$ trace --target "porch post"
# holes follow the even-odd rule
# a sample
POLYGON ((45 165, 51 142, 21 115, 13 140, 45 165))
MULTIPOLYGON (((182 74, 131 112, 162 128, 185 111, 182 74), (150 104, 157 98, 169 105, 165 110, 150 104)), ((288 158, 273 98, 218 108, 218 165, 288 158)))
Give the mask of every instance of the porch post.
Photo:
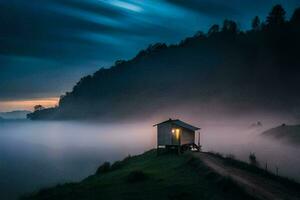
POLYGON ((198 144, 199 152, 201 147, 200 142, 200 129, 198 132, 198 144))

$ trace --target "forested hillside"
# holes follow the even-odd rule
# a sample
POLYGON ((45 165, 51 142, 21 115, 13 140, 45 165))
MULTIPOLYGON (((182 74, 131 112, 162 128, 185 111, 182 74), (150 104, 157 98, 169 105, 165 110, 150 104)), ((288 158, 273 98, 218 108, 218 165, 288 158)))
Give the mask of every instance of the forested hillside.
POLYGON ((161 43, 151 45, 146 49, 139 52, 133 59, 116 61, 115 65, 108 69, 102 68, 93 74, 82 78, 74 87, 72 91, 67 93, 60 98, 59 107, 41 110, 28 115, 29 119, 85 119, 89 118, 106 119, 118 119, 150 115, 161 112, 166 112, 178 106, 191 105, 198 107, 225 107, 233 111, 247 112, 247 110, 259 109, 289 112, 295 114, 300 113, 300 79, 299 75, 300 69, 300 8, 296 9, 291 18, 287 19, 285 11, 280 5, 275 5, 265 20, 260 20, 258 16, 253 18, 251 30, 246 31, 240 30, 236 22, 227 19, 221 26, 214 24, 207 33, 199 32, 192 37, 186 39, 175 45, 168 45, 161 43))

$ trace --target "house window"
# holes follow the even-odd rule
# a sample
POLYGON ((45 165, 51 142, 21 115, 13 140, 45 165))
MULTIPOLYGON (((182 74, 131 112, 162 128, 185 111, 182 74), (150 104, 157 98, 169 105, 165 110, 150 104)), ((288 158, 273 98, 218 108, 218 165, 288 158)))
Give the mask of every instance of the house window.
POLYGON ((175 136, 176 140, 179 140, 180 134, 180 129, 176 128, 177 129, 172 129, 172 133, 176 135, 175 136))

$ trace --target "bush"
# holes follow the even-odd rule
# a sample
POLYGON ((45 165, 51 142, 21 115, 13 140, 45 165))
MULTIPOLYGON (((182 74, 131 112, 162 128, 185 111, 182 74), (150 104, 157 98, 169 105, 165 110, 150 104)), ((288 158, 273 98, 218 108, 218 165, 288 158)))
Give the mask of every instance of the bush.
POLYGON ((130 172, 128 176, 127 177, 127 181, 131 183, 133 183, 143 181, 147 179, 147 177, 145 173, 143 171, 139 170, 135 170, 135 171, 130 172))
POLYGON ((216 172, 212 171, 208 171, 205 175, 205 179, 212 180, 216 180, 220 177, 219 176, 216 172))
POLYGON ((236 160, 235 156, 233 154, 229 154, 227 155, 226 155, 225 159, 234 160, 236 160))
POLYGON ((122 168, 120 167, 124 166, 124 162, 122 161, 117 161, 112 164, 110 169, 112 170, 116 170, 122 168))
POLYGON ((174 193, 168 195, 168 199, 175 200, 180 200, 193 199, 191 198, 192 196, 190 193, 186 192, 178 191, 174 191, 174 193))
POLYGON ((97 175, 109 172, 111 168, 111 166, 109 162, 105 162, 100 166, 99 167, 96 172, 96 176, 97 175))
POLYGON ((223 179, 223 177, 219 179, 218 184, 220 185, 223 192, 226 193, 233 191, 235 191, 235 192, 239 189, 240 189, 238 185, 239 184, 237 184, 229 177, 224 177, 223 179))
POLYGON ((258 166, 258 161, 257 161, 255 153, 250 153, 249 157, 249 161, 251 165, 258 166))
POLYGON ((188 156, 186 163, 193 167, 198 167, 199 165, 199 159, 195 158, 194 156, 190 156, 189 158, 188 156))
POLYGON ((122 160, 122 162, 126 162, 132 158, 130 154, 122 160))

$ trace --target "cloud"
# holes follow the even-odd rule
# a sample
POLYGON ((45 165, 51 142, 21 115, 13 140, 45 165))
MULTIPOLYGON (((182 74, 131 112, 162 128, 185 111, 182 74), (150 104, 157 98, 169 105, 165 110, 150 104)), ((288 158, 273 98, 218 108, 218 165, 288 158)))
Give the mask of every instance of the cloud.
POLYGON ((170 3, 177 5, 177 6, 185 8, 201 14, 208 15, 212 17, 218 17, 231 16, 229 17, 235 16, 240 14, 240 13, 237 8, 230 3, 230 1, 223 1, 209 0, 211 1, 206 0, 202 1, 198 0, 184 0, 186 1, 178 0, 166 0, 170 3))
POLYGON ((0 1, 0 23, 2 27, 0 33, 0 99, 19 99, 37 97, 58 96, 69 90, 82 76, 95 71, 103 66, 108 66, 117 59, 131 58, 139 50, 148 44, 159 40, 164 41, 163 37, 167 39, 173 34, 175 29, 164 25, 167 16, 173 16, 171 11, 162 12, 158 9, 168 10, 168 5, 164 4, 159 8, 150 2, 129 1, 69 0, 34 0, 29 2, 24 0, 0 1))
MULTIPOLYGON (((162 25, 159 18, 160 14, 149 13, 131 12, 132 11, 142 11, 142 7, 148 8, 150 3, 137 3, 122 1, 89 0, 85 1, 73 0, 49 0, 39 1, 35 0, 29 3, 23 0, 15 0, 14 3, 2 3, 0 10, 1 14, 0 23, 5 26, 1 31, 0 36, 0 40, 2 47, 0 50, 0 54, 5 55, 14 55, 51 58, 56 59, 73 59, 76 53, 81 55, 85 52, 98 49, 98 53, 104 48, 106 52, 110 47, 106 38, 116 38, 116 39, 135 36, 137 37, 152 38, 154 30, 158 37, 162 33, 170 33, 172 28, 162 25), (92 33, 89 35, 99 35, 99 37, 94 37, 90 38, 86 38, 87 33, 92 33), (95 42, 91 39, 95 38, 95 42), (159 27, 159 32, 156 31, 159 27)), ((87 59, 94 58, 94 55, 84 53, 87 59)), ((116 53, 112 49, 111 53, 116 53)))
MULTIPOLYGON (((82 45, 82 50, 84 50, 91 45, 78 36, 78 32, 85 31, 90 31, 110 34, 116 32, 120 32, 124 29, 120 26, 113 24, 114 20, 93 12, 88 11, 88 9, 84 10, 83 8, 69 7, 63 4, 58 4, 49 0, 46 0, 41 3, 34 1, 31 6, 24 4, 22 0, 12 5, 8 4, 1 6, 1 15, 0 24, 5 24, 5 25, 0 34, 0 40, 3 48, 0 49, 0 54, 11 55, 19 55, 43 57, 55 57, 55 49, 62 49, 68 53, 71 46, 78 46, 82 45)), ((103 13, 111 13, 107 11, 103 13)), ((77 53, 81 51, 78 49, 77 53)))
MULTIPOLYGON (((0 22, 1 26, 0 37, 0 98, 5 99, 29 97, 35 97, 58 96, 66 90, 70 90, 73 84, 82 76, 92 72, 103 66, 108 67, 117 59, 131 59, 137 52, 151 43, 160 42, 175 43, 187 36, 193 35, 198 30, 206 30, 210 24, 223 22, 223 18, 246 15, 257 15, 256 8, 248 9, 252 5, 263 1, 253 1, 223 0, 202 1, 191 0, 85 0, 2 0, 0 4, 0 22)), ((267 6, 270 7, 274 0, 270 0, 267 6)))

